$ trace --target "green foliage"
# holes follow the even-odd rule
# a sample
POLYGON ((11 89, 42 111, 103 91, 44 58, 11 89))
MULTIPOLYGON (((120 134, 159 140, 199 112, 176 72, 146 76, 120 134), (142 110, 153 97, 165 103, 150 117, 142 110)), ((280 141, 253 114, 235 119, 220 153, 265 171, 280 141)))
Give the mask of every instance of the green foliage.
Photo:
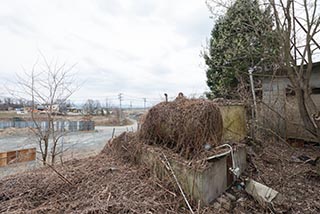
POLYGON ((257 0, 237 0, 227 11, 225 15, 217 20, 213 29, 211 35, 208 51, 204 56, 205 62, 208 66, 207 73, 207 83, 211 92, 207 94, 208 98, 218 97, 233 98, 239 98, 237 90, 240 83, 245 83, 249 80, 247 72, 249 67, 258 66, 263 67, 268 64, 268 60, 270 59, 270 55, 274 55, 277 48, 275 41, 274 43, 272 18, 269 9, 262 10, 259 5, 257 0))

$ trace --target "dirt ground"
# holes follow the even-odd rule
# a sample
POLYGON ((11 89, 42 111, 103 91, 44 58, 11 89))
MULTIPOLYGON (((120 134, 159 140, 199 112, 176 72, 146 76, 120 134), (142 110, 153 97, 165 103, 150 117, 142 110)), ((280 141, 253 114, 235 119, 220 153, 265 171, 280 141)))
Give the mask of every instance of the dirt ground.
POLYGON ((161 185, 159 181, 151 177, 148 170, 120 162, 105 154, 101 154, 95 157, 79 160, 75 160, 56 169, 66 178, 60 179, 58 175, 50 169, 44 170, 39 170, 7 178, 0 182, 0 213, 149 213, 175 213, 175 210, 180 210, 180 214, 186 212, 180 197, 171 192, 161 185))
MULTIPOLYGON (((251 145, 248 149, 250 165, 245 175, 272 188, 281 193, 284 199, 283 207, 279 207, 275 211, 287 213, 320 213, 320 163, 319 159, 315 162, 306 159, 310 158, 314 160, 320 157, 320 148, 319 144, 306 144, 296 147, 292 147, 280 141, 280 142, 265 141, 251 145)), ((246 200, 248 206, 253 208, 256 213, 259 213, 257 205, 253 200, 246 200)))
MULTIPOLYGON (((103 115, 96 116, 76 115, 65 115, 67 116, 59 115, 55 116, 56 121, 57 120, 62 120, 79 121, 85 119, 89 119, 94 121, 96 126, 110 126, 127 125, 131 125, 132 121, 127 118, 126 118, 120 122, 118 116, 114 114, 110 115, 106 115, 102 116, 103 115)), ((19 118, 26 121, 31 121, 31 115, 30 113, 24 114, 18 114, 14 111, 0 111, 0 121, 12 121, 13 118, 19 118)), ((37 114, 36 117, 39 121, 41 118, 45 118, 45 115, 37 114)))
MULTIPOLYGON (((106 152, 93 157, 69 162, 56 168, 61 177, 50 168, 38 170, 5 178, 0 181, 0 213, 160 213, 189 213, 182 196, 173 184, 160 181, 151 175, 148 169, 127 163, 106 152)), ((320 177, 317 164, 313 165, 309 162, 299 160, 302 156, 314 158, 320 156, 320 147, 308 145, 300 148, 293 148, 281 142, 264 141, 259 143, 248 143, 248 152, 249 166, 242 178, 250 177, 280 192, 284 198, 283 204, 267 208, 262 207, 237 184, 236 184, 214 202, 211 206, 199 208, 197 203, 191 203, 194 213, 293 213, 320 213, 320 177)))
POLYGON ((9 118, 12 118, 18 115, 15 111, 0 111, 0 120, 5 120, 9 118))
POLYGON ((120 122, 118 117, 117 117, 113 115, 107 117, 99 116, 95 116, 91 118, 95 123, 96 126, 111 126, 128 125, 132 125, 132 121, 127 118, 126 118, 120 122))
POLYGON ((33 134, 31 130, 29 129, 31 128, 8 128, 4 129, 0 129, 0 137, 17 136, 21 136, 31 134, 33 134))

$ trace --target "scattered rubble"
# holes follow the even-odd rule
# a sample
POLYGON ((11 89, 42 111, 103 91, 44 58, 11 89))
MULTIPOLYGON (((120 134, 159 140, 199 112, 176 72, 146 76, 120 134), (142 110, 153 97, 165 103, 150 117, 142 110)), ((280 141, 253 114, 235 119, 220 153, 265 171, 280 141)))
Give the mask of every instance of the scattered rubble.
POLYGON ((268 206, 272 206, 273 202, 274 202, 280 198, 281 198, 281 195, 276 191, 271 188, 264 185, 260 183, 255 181, 252 179, 248 179, 246 182, 245 191, 255 199, 262 207, 267 208, 268 206))

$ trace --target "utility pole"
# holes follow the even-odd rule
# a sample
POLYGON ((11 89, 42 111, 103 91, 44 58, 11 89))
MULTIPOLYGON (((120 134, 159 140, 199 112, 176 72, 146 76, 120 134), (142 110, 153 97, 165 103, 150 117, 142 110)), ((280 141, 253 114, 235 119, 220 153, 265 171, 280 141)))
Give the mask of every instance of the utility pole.
POLYGON ((144 111, 146 108, 146 98, 143 98, 144 102, 144 111))
POLYGON ((253 139, 254 141, 255 139, 255 124, 257 112, 257 106, 255 92, 253 78, 253 73, 255 70, 255 69, 250 67, 248 70, 250 81, 252 95, 253 99, 252 116, 252 122, 251 133, 252 131, 251 135, 253 139))
POLYGON ((109 104, 107 96, 106 99, 106 104, 105 102, 106 110, 106 115, 110 114, 109 113, 109 104))
POLYGON ((121 124, 122 116, 122 98, 123 94, 121 93, 119 93, 118 98, 119 96, 120 109, 119 114, 119 118, 121 124))

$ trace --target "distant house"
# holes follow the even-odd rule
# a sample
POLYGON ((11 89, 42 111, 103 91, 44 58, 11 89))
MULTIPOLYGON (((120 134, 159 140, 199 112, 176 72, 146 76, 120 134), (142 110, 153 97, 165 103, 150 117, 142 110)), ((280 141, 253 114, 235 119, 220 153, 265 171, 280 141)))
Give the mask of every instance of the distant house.
POLYGON ((39 111, 45 111, 46 109, 47 108, 43 105, 38 105, 36 109, 39 111))
MULTIPOLYGON (((303 124, 302 119, 300 115, 297 102, 290 81, 285 75, 281 77, 265 78, 262 82, 262 101, 259 107, 258 115, 260 121, 262 121, 263 125, 277 133, 281 136, 285 138, 293 138, 313 141, 314 140, 311 134, 306 131, 303 124)), ((312 93, 311 97, 320 110, 320 62, 313 64, 313 68, 312 75, 310 81, 310 85, 312 89, 312 93)))
MULTIPOLYGON (((52 112, 59 112, 60 110, 60 105, 58 104, 53 104, 52 107, 52 112)), ((49 106, 46 107, 49 108, 49 106)))
POLYGON ((16 108, 15 110, 17 114, 26 114, 27 113, 24 108, 16 108))
MULTIPOLYGON (((46 104, 42 105, 38 105, 36 108, 37 110, 41 112, 42 111, 48 111, 50 108, 50 105, 49 104, 46 104)), ((60 105, 58 104, 53 104, 51 107, 52 108, 52 112, 54 113, 58 113, 60 109, 60 105)))
POLYGON ((72 113, 79 114, 83 111, 82 110, 81 108, 78 108, 74 106, 69 106, 71 107, 67 107, 67 113, 72 113))

